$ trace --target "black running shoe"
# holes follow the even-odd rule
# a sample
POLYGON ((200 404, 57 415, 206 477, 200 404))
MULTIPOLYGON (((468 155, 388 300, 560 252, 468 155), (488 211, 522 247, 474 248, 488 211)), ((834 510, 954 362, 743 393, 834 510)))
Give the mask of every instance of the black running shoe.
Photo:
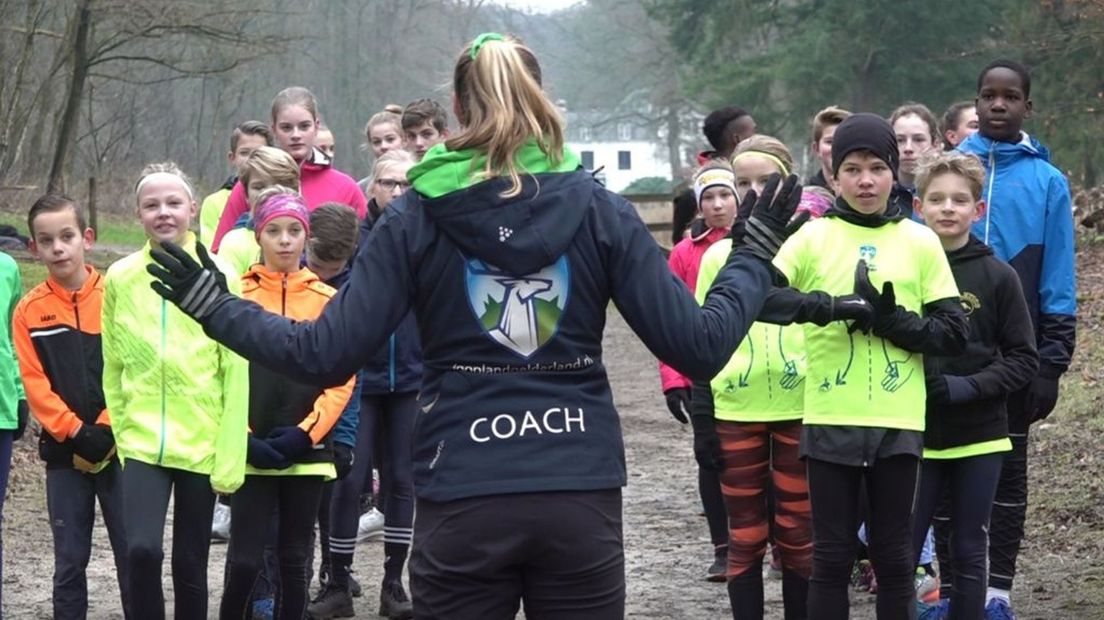
POLYGON ((394 620, 404 620, 413 618, 413 612, 412 603, 403 588, 401 581, 383 582, 381 587, 379 615, 394 620))

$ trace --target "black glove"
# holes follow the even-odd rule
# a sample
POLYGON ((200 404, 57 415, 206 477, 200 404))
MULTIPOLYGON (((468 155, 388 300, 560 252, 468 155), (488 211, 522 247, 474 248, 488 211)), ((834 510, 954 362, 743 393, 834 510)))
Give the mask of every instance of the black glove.
POLYGON ((688 415, 690 411, 691 396, 691 392, 690 388, 673 388, 664 392, 667 406, 673 417, 678 421, 684 424, 688 423, 688 415))
POLYGON ((157 279, 150 284, 151 288, 164 298, 176 305, 184 312, 198 321, 209 315, 225 300, 233 297, 229 292, 225 276, 217 267, 201 243, 196 243, 196 252, 200 262, 198 263, 180 247, 170 242, 162 242, 160 250, 155 249, 151 251, 151 256, 157 264, 147 265, 147 271, 157 279))
POLYGON ((692 415, 691 422, 694 433, 694 442, 693 446, 695 458, 700 468, 709 471, 721 471, 724 467, 719 437, 716 430, 716 422, 713 417, 698 415, 692 415))
POLYGON ((250 433, 247 446, 247 463, 257 469, 286 469, 292 465, 292 461, 287 458, 264 440, 258 438, 250 433))
POLYGON ((866 300, 872 308, 872 319, 864 325, 857 321, 850 326, 849 333, 856 331, 861 331, 865 334, 871 331, 877 336, 884 337, 891 329, 896 319, 897 309, 894 289, 892 282, 884 282, 881 293, 876 289, 869 278, 868 266, 865 260, 860 259, 857 264, 855 273, 854 294, 866 300))
POLYGON ((1058 399, 1060 371, 1043 364, 1036 376, 1028 385, 1025 396, 1026 397, 1025 410, 1029 423, 1032 423, 1046 419, 1053 411, 1058 399))
POLYGON ((98 463, 107 458, 115 444, 112 430, 110 426, 101 424, 91 424, 85 423, 70 440, 75 453, 92 464, 98 463))
POLYGON ((353 467, 355 459, 353 447, 347 445, 339 442, 334 442, 333 448, 334 454, 334 461, 337 479, 340 480, 344 478, 349 474, 353 467))
POLYGON ((305 454, 311 449, 313 442, 308 434, 297 426, 284 426, 273 429, 266 438, 266 443, 288 459, 293 460, 305 454))
POLYGON ((23 437, 29 417, 29 409, 27 401, 24 399, 20 399, 17 404, 17 426, 13 433, 13 441, 17 441, 23 437))
POLYGON ((747 213, 746 225, 742 225, 738 218, 730 234, 733 241, 733 251, 751 254, 767 262, 771 261, 787 238, 809 219, 809 213, 803 212, 795 218, 795 211, 800 202, 802 189, 795 174, 791 175, 782 183, 780 175, 775 174, 769 179, 760 197, 753 191, 747 192, 737 214, 747 213))
POLYGON ((864 297, 855 294, 833 297, 831 306, 830 317, 832 321, 851 321, 849 328, 852 332, 856 329, 863 330, 869 330, 874 318, 874 308, 864 297))
POLYGON ((977 398, 979 391, 973 381, 966 377, 938 374, 927 374, 926 378, 927 404, 957 404, 967 402, 977 398))

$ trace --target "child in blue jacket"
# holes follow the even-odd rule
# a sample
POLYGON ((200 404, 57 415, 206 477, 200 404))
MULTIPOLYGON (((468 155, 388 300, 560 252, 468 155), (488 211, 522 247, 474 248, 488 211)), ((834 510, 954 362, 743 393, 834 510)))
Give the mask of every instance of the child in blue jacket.
POLYGON ((1074 246, 1071 201, 1067 180, 1049 161, 1049 150, 1021 130, 1023 121, 1031 113, 1030 76, 1026 68, 1011 60, 996 60, 985 67, 978 77, 977 109, 980 131, 959 144, 958 150, 978 156, 987 169, 983 197, 988 206, 985 216, 973 226, 973 233, 993 249, 997 257, 1009 263, 1019 275, 1032 320, 1040 361, 1039 371, 1025 389, 1008 398, 1009 435, 1014 448, 1005 458, 990 525, 990 568, 987 612, 990 618, 1012 618, 1009 600, 1020 543, 1023 538, 1027 499, 1027 446, 1029 424, 1047 418, 1057 402, 1059 379, 1069 366, 1075 343, 1076 314, 1074 246))

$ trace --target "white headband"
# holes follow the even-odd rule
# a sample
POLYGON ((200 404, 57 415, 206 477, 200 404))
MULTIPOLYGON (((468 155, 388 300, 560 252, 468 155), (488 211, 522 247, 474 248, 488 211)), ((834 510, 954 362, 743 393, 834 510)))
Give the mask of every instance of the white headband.
POLYGON ((714 186, 721 186, 728 187, 734 194, 736 193, 734 173, 730 170, 722 168, 711 168, 700 172, 694 180, 694 190, 696 201, 700 208, 701 197, 705 190, 714 186))
POLYGON ((194 196, 193 191, 189 183, 183 178, 177 174, 163 171, 157 171, 146 175, 139 180, 135 189, 136 196, 140 194, 142 188, 148 183, 152 181, 159 181, 172 180, 184 187, 190 199, 194 201, 194 196))

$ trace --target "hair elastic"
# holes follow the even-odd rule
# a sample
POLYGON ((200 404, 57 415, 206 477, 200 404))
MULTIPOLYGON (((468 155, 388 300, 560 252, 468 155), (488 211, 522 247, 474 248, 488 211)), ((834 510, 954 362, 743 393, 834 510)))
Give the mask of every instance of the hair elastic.
POLYGON ((136 185, 135 190, 136 196, 140 194, 142 188, 148 183, 157 180, 161 181, 168 180, 174 180, 184 187, 190 199, 194 200, 194 193, 189 183, 182 177, 175 173, 164 171, 157 171, 146 175, 141 178, 136 185))
POLYGON ((779 169, 783 177, 788 176, 789 172, 788 168, 781 159, 774 155, 760 150, 747 150, 739 153, 732 157, 732 163, 733 165, 742 158, 749 155, 763 157, 773 162, 779 169))
POLYGON ((472 43, 470 51, 470 58, 474 60, 480 50, 487 41, 505 41, 506 39, 504 35, 494 32, 488 32, 479 35, 472 43))

